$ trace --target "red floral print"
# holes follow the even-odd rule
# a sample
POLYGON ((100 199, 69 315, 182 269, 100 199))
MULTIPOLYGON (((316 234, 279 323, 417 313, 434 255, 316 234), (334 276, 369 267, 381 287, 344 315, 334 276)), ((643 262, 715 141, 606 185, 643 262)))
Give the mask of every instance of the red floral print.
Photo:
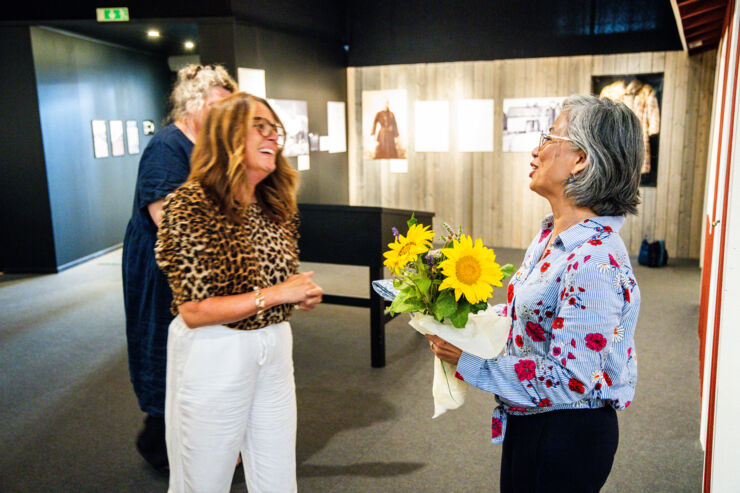
POLYGON ((534 361, 530 360, 520 360, 515 366, 515 371, 519 380, 521 381, 528 380, 535 378, 535 372, 536 366, 534 361))
POLYGON ((463 376, 456 371, 454 376, 458 379, 462 381, 464 381, 464 380, 463 376))
POLYGON ((606 346, 607 342, 606 338, 602 334, 598 333, 590 333, 585 336, 586 346, 593 351, 601 351, 606 346))
POLYGON ((562 351, 560 347, 558 346, 554 346, 552 350, 552 354, 555 356, 559 356, 560 355, 562 351))
POLYGON ((546 272, 550 266, 550 263, 546 262, 544 262, 541 267, 540 269, 542 273, 546 272))
POLYGON ((545 399, 540 400, 538 404, 537 403, 538 407, 550 407, 552 406, 551 401, 547 398, 543 398, 545 399))
POLYGON ((542 342, 546 340, 544 330, 542 326, 534 323, 530 321, 531 322, 527 322, 525 329, 527 333, 532 339, 533 341, 538 342, 542 342))
POLYGON ((539 242, 541 242, 551 233, 551 229, 547 228, 541 231, 539 242))
POLYGON ((571 390, 577 393, 582 394, 585 392, 585 387, 583 383, 579 380, 575 378, 570 378, 568 385, 569 385, 570 390, 571 390))
POLYGON ((588 243, 597 246, 602 244, 602 241, 598 239, 592 239, 588 241, 588 243))
POLYGON ((612 381, 606 371, 603 371, 603 377, 605 381, 608 386, 612 386, 612 381))
POLYGON ((513 284, 510 283, 508 286, 507 293, 507 302, 510 304, 512 302, 514 295, 514 288, 513 284))
POLYGON ((492 418, 492 438, 496 438, 502 435, 502 422, 500 419, 496 418, 492 418))
POLYGON ((518 347, 523 347, 523 339, 521 335, 517 335, 515 339, 515 342, 518 347))
POLYGON ((562 329, 564 320, 562 317, 558 317, 554 319, 552 326, 553 329, 562 329))

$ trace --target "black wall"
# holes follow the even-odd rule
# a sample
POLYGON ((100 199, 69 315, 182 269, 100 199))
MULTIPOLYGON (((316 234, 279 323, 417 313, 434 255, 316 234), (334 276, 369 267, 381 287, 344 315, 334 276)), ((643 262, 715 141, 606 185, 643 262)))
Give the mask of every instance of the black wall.
POLYGON ((52 272, 56 270, 56 264, 51 215, 39 115, 39 110, 29 28, 25 27, 5 27, 0 30, 0 66, 5 67, 0 78, 0 106, 2 110, 0 118, 0 155, 2 174, 0 178, 0 271, 11 272, 52 272))
POLYGON ((142 119, 154 120, 158 125, 163 118, 170 77, 165 59, 132 50, 89 40, 42 28, 31 28, 34 63, 38 90, 39 108, 56 250, 56 262, 59 267, 99 251, 121 243, 131 208, 139 158, 150 137, 142 134, 142 119), (140 153, 120 156, 95 159, 94 155, 91 122, 101 120, 135 120, 139 123, 140 153))
MULTIPOLYGON (((307 101, 310 132, 322 135, 327 135, 327 101, 347 101, 345 55, 341 42, 243 24, 239 22, 213 20, 199 23, 200 54, 202 63, 223 63, 236 78, 237 67, 264 69, 266 73, 266 89, 268 98, 307 101)), ((310 152, 310 170, 300 171, 301 186, 298 199, 302 203, 349 204, 347 153, 310 152)), ((295 158, 289 158, 295 167, 295 158)))
POLYGON ((451 0, 375 0, 371 1, 350 0, 348 16, 350 20, 349 65, 354 66, 543 57, 672 50, 678 50, 682 48, 670 2, 663 0, 531 0, 524 1, 476 0, 455 1, 451 0))
POLYGON ((2 268, 8 272, 53 272, 83 258, 121 243, 131 208, 140 154, 94 159, 91 120, 138 120, 141 151, 151 137, 143 135, 141 123, 145 118, 159 123, 164 117, 166 95, 169 89, 170 76, 165 59, 139 52, 43 28, 3 28, 8 43, 0 43, 0 57, 11 70, 5 71, 0 94, 5 119, 11 118, 4 127, 0 150, 5 158, 5 178, 0 181, 3 214, 2 227, 2 268))

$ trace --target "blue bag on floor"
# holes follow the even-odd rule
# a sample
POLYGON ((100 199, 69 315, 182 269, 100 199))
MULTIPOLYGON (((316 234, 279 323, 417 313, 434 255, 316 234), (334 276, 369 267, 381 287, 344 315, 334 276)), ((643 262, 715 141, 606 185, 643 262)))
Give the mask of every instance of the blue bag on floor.
POLYGON ((668 260, 668 254, 665 248, 665 244, 664 240, 658 240, 650 243, 646 238, 642 242, 638 256, 638 264, 650 267, 658 267, 666 265, 668 260))

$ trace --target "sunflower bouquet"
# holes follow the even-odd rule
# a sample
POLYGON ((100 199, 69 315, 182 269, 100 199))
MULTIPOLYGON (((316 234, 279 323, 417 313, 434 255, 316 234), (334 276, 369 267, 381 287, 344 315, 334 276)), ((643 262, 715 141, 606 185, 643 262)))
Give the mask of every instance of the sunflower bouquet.
MULTIPOLYGON (((492 295, 494 286, 502 286, 502 280, 513 273, 514 268, 510 263, 502 267, 496 262, 494 250, 483 246, 481 238, 474 240, 460 229, 456 233, 445 223, 445 234, 441 236, 443 247, 437 250, 431 247, 436 234, 427 226, 422 225, 412 216, 408 223, 408 232, 403 236, 394 229, 395 240, 384 254, 384 264, 393 274, 393 290, 386 285, 387 281, 377 281, 373 283, 377 291, 393 301, 390 307, 391 314, 408 312, 412 314, 410 325, 421 333, 437 335, 465 351, 483 358, 492 358, 501 351, 507 339, 511 320, 501 315, 486 302, 492 295)), ((434 375, 432 390, 436 417, 463 404, 467 388, 464 383, 450 376, 455 374, 455 366, 435 358, 434 375)))
POLYGON ((419 312, 432 316, 439 322, 449 321, 456 328, 464 328, 470 315, 488 308, 487 300, 491 297, 494 286, 502 287, 502 280, 513 273, 514 267, 510 263, 502 267, 495 261, 495 254, 493 250, 484 246, 480 237, 474 241, 471 237, 462 233, 462 228, 456 233, 445 223, 446 234, 441 236, 445 246, 437 250, 431 248, 435 233, 412 217, 407 222, 409 229, 405 236, 394 230, 395 241, 388 245, 389 249, 384 255, 384 264, 394 275, 393 286, 399 291, 390 307, 390 313, 419 312))

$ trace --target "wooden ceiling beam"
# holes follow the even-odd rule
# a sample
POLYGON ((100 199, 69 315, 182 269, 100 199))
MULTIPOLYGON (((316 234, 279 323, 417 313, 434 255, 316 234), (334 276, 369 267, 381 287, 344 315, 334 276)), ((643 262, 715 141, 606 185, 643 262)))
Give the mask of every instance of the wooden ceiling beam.
POLYGON ((691 18, 704 14, 717 10, 722 10, 723 12, 726 8, 726 2, 722 0, 712 2, 707 2, 704 4, 698 5, 692 9, 681 9, 681 16, 684 21, 691 18))
POLYGON ((725 10, 719 10, 696 18, 691 21, 683 21, 683 27, 684 31, 688 31, 696 27, 713 22, 718 21, 724 21, 725 14, 725 10))

